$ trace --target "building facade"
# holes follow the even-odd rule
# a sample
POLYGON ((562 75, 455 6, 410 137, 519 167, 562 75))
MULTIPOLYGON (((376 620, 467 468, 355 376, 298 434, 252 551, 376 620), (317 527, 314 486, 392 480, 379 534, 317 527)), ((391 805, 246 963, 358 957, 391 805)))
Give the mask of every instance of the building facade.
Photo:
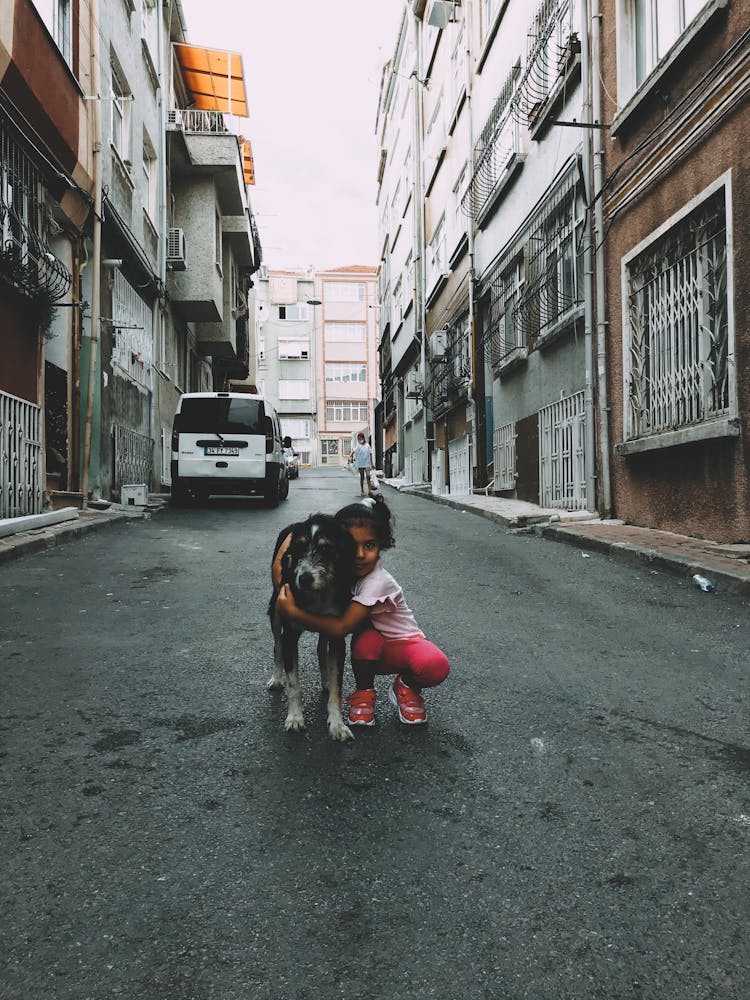
POLYGON ((240 56, 189 45, 181 0, 165 6, 153 0, 129 0, 123 3, 13 0, 0 13, 0 308, 4 357, 0 382, 0 517, 39 512, 44 505, 97 496, 117 499, 123 483, 146 483, 151 490, 168 489, 171 425, 177 399, 185 391, 227 387, 231 379, 247 379, 255 313, 251 277, 260 265, 261 248, 247 190, 253 179, 252 151, 238 128, 248 112, 240 56))

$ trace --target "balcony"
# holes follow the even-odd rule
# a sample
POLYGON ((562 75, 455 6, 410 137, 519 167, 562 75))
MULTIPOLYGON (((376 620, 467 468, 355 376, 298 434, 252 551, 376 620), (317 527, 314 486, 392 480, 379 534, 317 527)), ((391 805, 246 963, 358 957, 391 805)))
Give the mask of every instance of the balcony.
POLYGON ((247 206, 245 180, 243 172, 243 151, 244 141, 228 127, 229 116, 220 111, 208 111, 173 109, 168 113, 168 135, 172 176, 184 180, 211 176, 215 182, 222 213, 226 215, 242 215, 247 206))

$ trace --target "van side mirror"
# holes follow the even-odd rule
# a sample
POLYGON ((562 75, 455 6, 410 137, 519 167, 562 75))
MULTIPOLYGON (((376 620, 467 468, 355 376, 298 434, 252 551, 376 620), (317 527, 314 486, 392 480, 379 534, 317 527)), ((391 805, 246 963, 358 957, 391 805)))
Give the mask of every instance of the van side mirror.
POLYGON ((273 422, 270 416, 264 416, 264 423, 266 442, 266 454, 271 454, 274 450, 274 433, 273 422))

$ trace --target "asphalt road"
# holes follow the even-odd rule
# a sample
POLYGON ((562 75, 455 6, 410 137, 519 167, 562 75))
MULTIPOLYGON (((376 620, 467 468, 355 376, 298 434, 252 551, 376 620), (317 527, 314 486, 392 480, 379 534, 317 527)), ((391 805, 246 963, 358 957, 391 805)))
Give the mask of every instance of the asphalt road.
POLYGON ((215 501, 206 509, 165 510, 0 567, 0 789, 3 880, 0 901, 0 996, 5 1000, 412 1000, 747 999, 750 995, 750 737, 748 733, 748 606, 736 597, 702 593, 673 577, 609 562, 606 557, 502 530, 487 520, 387 490, 396 518, 397 547, 385 558, 427 634, 445 649, 453 666, 447 682, 428 696, 429 725, 401 726, 380 683, 378 724, 344 745, 326 735, 311 635, 303 643, 303 681, 308 729, 300 736, 283 732, 284 698, 267 692, 272 646, 266 611, 271 550, 279 528, 317 509, 332 511, 355 495, 355 479, 343 471, 305 471, 275 512, 245 501, 215 501))

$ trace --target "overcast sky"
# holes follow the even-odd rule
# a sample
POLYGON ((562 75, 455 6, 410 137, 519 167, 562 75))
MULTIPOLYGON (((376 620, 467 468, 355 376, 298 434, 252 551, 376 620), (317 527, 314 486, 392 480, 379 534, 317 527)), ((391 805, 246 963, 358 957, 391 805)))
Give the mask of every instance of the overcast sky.
POLYGON ((356 264, 377 264, 377 218, 375 206, 377 158, 375 123, 382 65, 393 53, 404 0, 316 0, 182 0, 190 43, 242 52, 250 119, 239 122, 239 130, 252 141, 257 186, 249 188, 264 250, 264 262, 273 267, 316 265, 324 268, 356 264))

